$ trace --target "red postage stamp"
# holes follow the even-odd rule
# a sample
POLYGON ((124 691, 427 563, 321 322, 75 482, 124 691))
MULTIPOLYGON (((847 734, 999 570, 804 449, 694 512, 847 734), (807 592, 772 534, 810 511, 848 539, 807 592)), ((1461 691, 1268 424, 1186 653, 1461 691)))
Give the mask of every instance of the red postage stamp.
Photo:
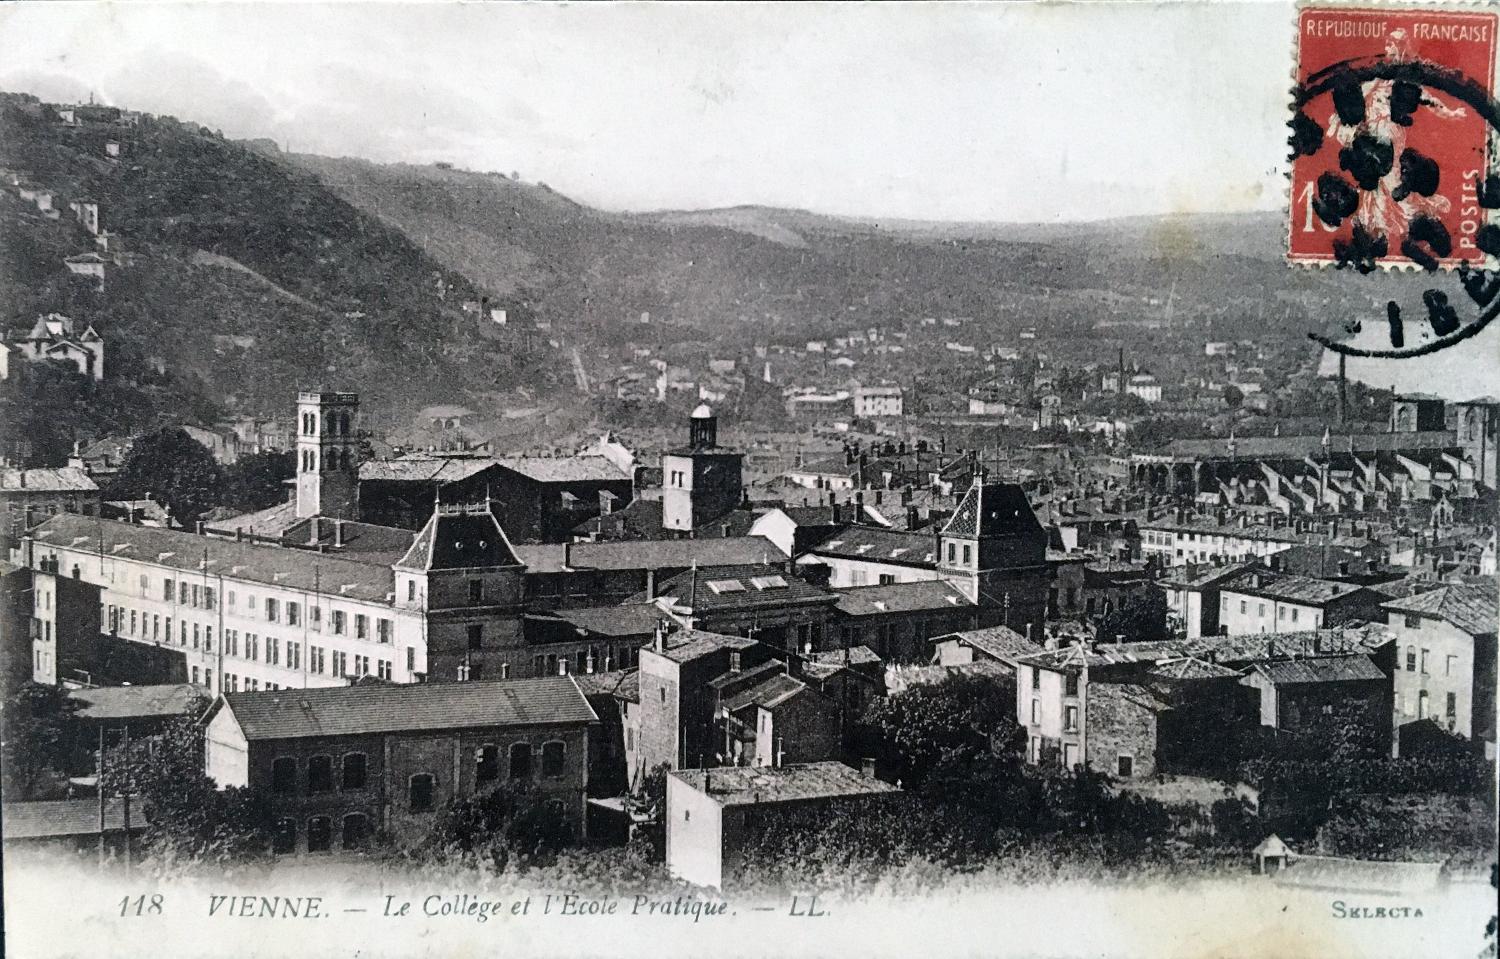
POLYGON ((1295 92, 1291 125, 1291 186, 1288 257, 1293 263, 1332 264, 1368 271, 1389 265, 1414 264, 1429 269, 1483 264, 1500 240, 1500 229, 1490 225, 1490 214, 1500 198, 1492 195, 1490 138, 1497 125, 1494 91, 1497 14, 1490 12, 1312 6, 1299 11, 1295 92))

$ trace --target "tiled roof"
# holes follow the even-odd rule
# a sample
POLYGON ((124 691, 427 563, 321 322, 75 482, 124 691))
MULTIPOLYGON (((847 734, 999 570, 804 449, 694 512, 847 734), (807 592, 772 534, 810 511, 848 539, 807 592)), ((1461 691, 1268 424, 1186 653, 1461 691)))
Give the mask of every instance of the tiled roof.
POLYGON ((743 687, 756 684, 768 676, 787 672, 787 665, 783 660, 773 659, 747 669, 727 672, 708 681, 707 686, 721 692, 726 689, 743 687))
POLYGON ((515 567, 521 564, 502 528, 488 508, 481 507, 477 509, 440 507, 416 536, 409 549, 395 566, 403 569, 418 570, 515 567))
POLYGON ((836 609, 844 616, 855 617, 934 610, 940 611, 958 608, 968 608, 973 605, 962 592, 946 581, 933 580, 838 589, 833 592, 838 598, 836 609))
POLYGON ((488 682, 370 685, 224 694, 223 698, 248 740, 270 740, 485 727, 571 725, 593 723, 597 718, 573 677, 561 676, 488 682))
POLYGON ((484 457, 424 457, 398 459, 374 460, 361 463, 359 469, 359 481, 423 482, 448 483, 468 478, 496 465, 496 459, 484 457))
POLYGON ((1160 662, 1189 656, 1222 665, 1241 665, 1284 659, 1325 657, 1356 653, 1371 653, 1392 640, 1391 634, 1380 626, 1204 637, 1198 639, 1152 642, 1101 643, 1091 650, 1080 644, 1023 657, 1022 662, 1054 670, 1081 667, 1086 660, 1090 668, 1160 662))
POLYGON ((992 660, 981 660, 971 663, 949 666, 937 665, 887 665, 885 681, 889 694, 894 696, 916 686, 937 684, 955 676, 982 675, 1004 680, 1014 675, 1014 671, 1009 665, 992 660))
MULTIPOLYGON (((97 798, 27 802, 7 802, 0 807, 3 824, 0 829, 7 841, 22 839, 38 839, 73 836, 99 835, 99 811, 97 798)), ((104 828, 107 833, 123 831, 123 799, 106 799, 104 828)), ((148 822, 137 806, 137 814, 132 818, 131 831, 136 832, 146 828, 148 822)))
POLYGON ((627 677, 636 675, 635 669, 573 674, 572 676, 585 696, 615 696, 620 685, 627 677))
MULTIPOLYGON (((755 639, 694 629, 684 629, 667 635, 663 656, 675 662, 686 663, 723 649, 744 650, 756 645, 755 639)), ((642 647, 643 653, 652 647, 642 647)))
POLYGON ((1307 684, 1311 683, 1383 680, 1386 676, 1366 655, 1357 654, 1352 655, 1284 660, 1258 664, 1252 668, 1274 684, 1307 684))
POLYGON ((154 718, 184 715, 196 701, 212 699, 212 693, 206 688, 192 684, 115 686, 71 690, 69 696, 81 704, 76 716, 91 720, 109 720, 154 718))
POLYGON ((1253 561, 1222 566, 1212 566, 1194 575, 1189 575, 1187 566, 1170 567, 1167 575, 1160 581, 1160 585, 1167 588, 1201 589, 1233 577, 1240 573, 1261 566, 1258 562, 1253 561))
POLYGON ((1182 658, 1160 662, 1151 670, 1149 674, 1166 679, 1203 679, 1233 677, 1241 675, 1238 671, 1191 656, 1187 656, 1182 658))
POLYGON ((305 545, 320 544, 335 551, 336 555, 384 565, 394 565, 410 548, 416 535, 412 530, 354 521, 318 518, 314 539, 314 518, 302 518, 286 529, 282 535, 289 544, 305 545))
POLYGON ((831 761, 770 767, 726 767, 676 770, 670 774, 723 806, 752 805, 898 793, 898 788, 841 763, 831 761))
POLYGON ((1014 484, 999 483, 972 486, 943 531, 944 535, 964 538, 1042 536, 1042 529, 1021 487, 1014 484))
POLYGON ((997 626, 986 628, 951 633, 933 638, 932 643, 956 640, 966 645, 985 653, 994 659, 1008 661, 1042 651, 1042 647, 1006 626, 997 626))
MULTIPOLYGON (((1390 450, 1449 448, 1457 445, 1455 435, 1448 431, 1347 434, 1331 434, 1329 449, 1334 454, 1347 453, 1352 446, 1354 451, 1363 453, 1390 450)), ((1298 436, 1236 437, 1234 459, 1302 459, 1309 456, 1321 455, 1323 451, 1323 433, 1298 436)), ((1226 459, 1230 457, 1227 439, 1177 439, 1169 443, 1165 451, 1166 455, 1182 459, 1226 459)))
POLYGON ((665 618, 661 609, 653 603, 627 603, 621 605, 567 608, 550 611, 545 614, 546 618, 563 622, 577 629, 584 636, 594 635, 606 637, 630 637, 651 634, 658 622, 665 618))
POLYGON ((725 709, 732 713, 753 705, 763 708, 772 709, 808 688, 803 682, 783 672, 775 672, 748 688, 741 690, 726 698, 722 704, 725 709))
POLYGON ((75 467, 18 469, 0 467, 0 491, 12 492, 98 492, 98 486, 83 470, 75 467))
POLYGON ((1495 583, 1490 581, 1485 583, 1447 585, 1408 597, 1384 603, 1381 608, 1406 613, 1414 613, 1442 619, 1473 635, 1497 633, 1497 592, 1495 583))
POLYGON ((606 481, 628 481, 632 478, 603 456, 571 456, 567 457, 517 457, 501 458, 498 462, 505 468, 521 474, 537 482, 558 483, 606 481))
POLYGON ((218 533, 231 534, 238 530, 262 536, 280 537, 288 530, 300 522, 295 501, 289 500, 266 508, 212 523, 208 528, 218 533))
POLYGON ((869 647, 862 644, 845 649, 827 650, 812 653, 810 658, 814 662, 822 664, 840 665, 853 665, 876 664, 881 663, 882 659, 869 647))
POLYGON ((875 527, 851 526, 822 541, 810 551, 810 555, 823 555, 910 566, 934 567, 937 560, 937 545, 931 533, 914 533, 875 527))
POLYGON ((106 556, 125 557, 212 578, 222 576, 227 580, 260 583, 350 599, 390 603, 393 599, 394 577, 391 568, 328 555, 278 546, 266 546, 178 531, 59 513, 32 532, 39 546, 61 547, 106 556))
POLYGON ((1247 570, 1219 584, 1220 590, 1315 606, 1321 606, 1365 589, 1360 585, 1264 570, 1247 570))
MULTIPOLYGON (((675 602, 696 612, 764 606, 780 606, 792 603, 832 602, 836 595, 787 572, 781 565, 746 564, 685 571, 673 576, 658 587, 658 597, 671 597, 675 602)), ((639 595, 634 600, 645 600, 645 595, 639 595)))
MULTIPOLYGON (((783 561, 788 558, 776 545, 760 536, 693 539, 613 541, 571 544, 571 568, 586 570, 620 570, 687 569, 696 562, 700 568, 783 561)), ((516 556, 534 573, 560 572, 564 570, 565 544, 523 544, 515 547, 516 556)))

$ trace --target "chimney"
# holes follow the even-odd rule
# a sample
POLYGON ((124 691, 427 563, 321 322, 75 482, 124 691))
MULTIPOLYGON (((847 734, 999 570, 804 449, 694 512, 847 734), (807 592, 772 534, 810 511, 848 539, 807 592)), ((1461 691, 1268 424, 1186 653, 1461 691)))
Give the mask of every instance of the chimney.
POLYGON ((564 570, 572 570, 572 540, 564 541, 563 548, 563 556, 562 565, 564 570))
POLYGON ((201 520, 195 521, 195 533, 198 535, 204 535, 205 523, 201 520))
POLYGON ((833 524, 838 525, 842 522, 840 505, 837 503, 832 503, 832 520, 833 524))
POLYGON ((658 619, 653 636, 653 650, 660 654, 665 654, 667 629, 665 620, 658 619))
POLYGON ((21 468, 18 472, 18 480, 19 488, 26 488, 26 468, 21 468))
POLYGON ((342 548, 345 544, 344 537, 344 521, 341 519, 336 519, 334 533, 334 546, 342 548))
POLYGON ((558 663, 558 676, 566 676, 568 673, 568 658, 565 656, 559 656, 558 663))
POLYGON ((235 536, 236 542, 243 542, 243 527, 236 527, 235 532, 235 536))
POLYGON ((906 509, 907 521, 907 530, 914 530, 917 528, 919 519, 919 512, 917 507, 913 505, 908 505, 906 509))
POLYGON ((595 667, 594 657, 592 648, 586 653, 586 673, 591 674, 595 671, 595 667))
POLYGON ((1340 560, 1338 563, 1339 576, 1349 576, 1349 562, 1346 560, 1340 560))
POLYGON ((773 757, 773 766, 776 768, 782 768, 784 760, 783 737, 777 736, 775 739, 775 749, 773 757))
POLYGON ((862 759, 861 766, 861 773, 864 778, 871 779, 875 779, 876 763, 876 759, 867 757, 862 759))
POLYGON ((321 540, 321 517, 315 515, 310 518, 309 527, 309 545, 317 545, 321 540))
POLYGON ((730 650, 730 661, 729 670, 732 674, 741 672, 741 652, 738 650, 730 650))
POLYGON ((646 572, 646 580, 645 591, 648 601, 656 598, 656 569, 648 569, 646 572))

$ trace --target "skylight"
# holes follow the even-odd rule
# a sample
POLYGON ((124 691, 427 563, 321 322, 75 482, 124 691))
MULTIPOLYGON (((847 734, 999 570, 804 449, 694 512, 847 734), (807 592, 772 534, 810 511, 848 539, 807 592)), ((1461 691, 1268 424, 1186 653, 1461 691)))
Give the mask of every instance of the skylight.
POLYGON ((782 576, 776 575, 771 576, 766 576, 752 577, 751 582, 754 587, 759 590, 782 588, 788 588, 788 583, 782 576))
POLYGON ((738 579, 726 579, 722 580, 711 580, 707 584, 712 591, 717 594, 745 591, 745 586, 738 579))

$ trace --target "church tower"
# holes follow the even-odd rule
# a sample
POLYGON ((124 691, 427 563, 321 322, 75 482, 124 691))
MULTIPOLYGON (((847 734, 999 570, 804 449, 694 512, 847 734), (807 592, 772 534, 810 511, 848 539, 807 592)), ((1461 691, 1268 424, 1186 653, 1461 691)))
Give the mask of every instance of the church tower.
POLYGON ((942 578, 961 591, 979 608, 979 627, 1004 625, 1035 641, 1041 642, 1048 585, 1046 561, 1047 536, 1021 488, 1015 484, 986 482, 981 472, 976 472, 972 485, 939 536, 938 570, 942 578))
POLYGON ((719 446, 717 442, 717 418, 706 404, 700 404, 690 415, 688 445, 665 451, 662 457, 663 483, 663 525, 666 529, 693 534, 711 525, 713 521, 739 506, 743 496, 743 455, 740 451, 719 446))
POLYGON ((358 393, 299 391, 297 410, 297 432, 296 513, 299 518, 317 516, 358 520, 358 393))

